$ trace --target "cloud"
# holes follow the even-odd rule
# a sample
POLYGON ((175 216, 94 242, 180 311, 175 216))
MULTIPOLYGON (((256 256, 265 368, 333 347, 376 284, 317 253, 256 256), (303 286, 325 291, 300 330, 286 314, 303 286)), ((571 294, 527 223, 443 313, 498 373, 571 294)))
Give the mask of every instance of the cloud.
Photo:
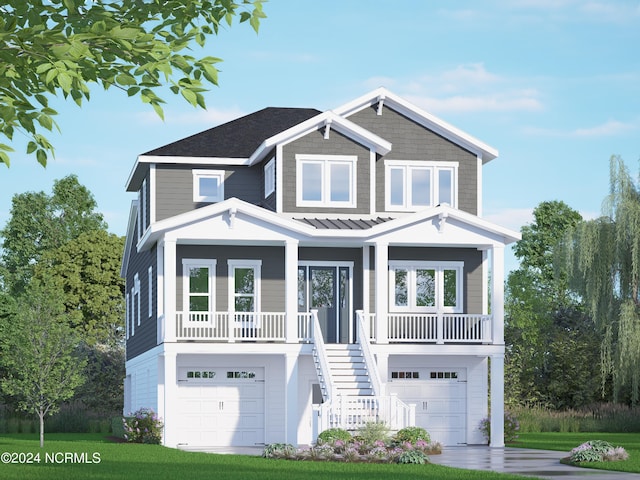
POLYGON ((533 208, 507 208, 499 210, 492 211, 489 213, 485 212, 483 218, 488 221, 515 231, 519 232, 522 226, 527 225, 532 223, 534 219, 533 214, 533 208))
POLYGON ((518 78, 509 78, 490 71, 481 62, 458 65, 450 69, 403 79, 389 79, 385 77, 374 77, 365 81, 366 86, 378 86, 385 84, 411 102, 433 113, 528 111, 544 111, 544 105, 537 90, 529 85, 522 85, 523 81, 518 78))
POLYGON ((639 129, 638 125, 630 122, 622 122, 615 120, 610 120, 601 124, 590 127, 577 128, 573 130, 566 131, 534 127, 527 127, 523 129, 523 133, 532 136, 556 137, 563 138, 593 138, 612 137, 627 134, 625 133, 636 131, 639 129))
MULTIPOLYGON (((238 118, 248 113, 235 106, 230 108, 220 109, 210 108, 206 110, 199 109, 195 109, 188 112, 174 112, 165 110, 165 117, 164 124, 173 125, 200 125, 215 126, 238 118)), ((162 124, 163 120, 153 111, 145 111, 135 115, 141 123, 146 125, 153 124, 162 124)))

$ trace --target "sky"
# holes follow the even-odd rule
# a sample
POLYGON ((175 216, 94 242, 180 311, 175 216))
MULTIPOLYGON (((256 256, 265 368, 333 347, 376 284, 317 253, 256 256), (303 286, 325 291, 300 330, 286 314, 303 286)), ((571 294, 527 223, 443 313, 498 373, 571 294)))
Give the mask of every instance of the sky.
MULTIPOLYGON (((0 229, 8 222, 13 194, 29 191, 51 192, 53 181, 73 173, 92 192, 113 233, 124 235, 133 194, 125 192, 125 184, 137 155, 268 106, 316 108, 323 111, 340 106, 376 88, 382 86, 497 149, 500 156, 486 165, 483 174, 484 218, 517 231, 532 220, 532 210, 542 201, 561 200, 587 218, 597 217, 608 190, 609 158, 620 154, 634 176, 638 170, 640 154, 640 0, 485 0, 481 1, 419 0, 272 0, 264 4, 266 16, 257 35, 247 24, 235 24, 209 39, 205 48, 194 47, 192 55, 221 57, 219 85, 205 94, 208 110, 194 109, 180 97, 167 92, 164 123, 147 105, 116 90, 93 89, 91 101, 81 108, 57 98, 53 103, 62 132, 48 135, 57 151, 45 170, 19 146, 10 168, 0 167, 0 229)), ((517 268, 515 257, 508 253, 507 269, 517 268)))

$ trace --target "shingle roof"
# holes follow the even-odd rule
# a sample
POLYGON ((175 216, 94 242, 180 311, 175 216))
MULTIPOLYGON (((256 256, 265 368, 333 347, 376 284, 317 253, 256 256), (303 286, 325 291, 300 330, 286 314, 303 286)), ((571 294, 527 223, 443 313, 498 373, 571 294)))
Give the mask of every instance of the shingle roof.
POLYGON ((229 122, 147 152, 143 155, 169 156, 217 157, 228 158, 248 158, 264 140, 319 114, 320 110, 304 108, 286 108, 268 107, 261 110, 229 122))
POLYGON ((340 219, 318 218, 297 218, 296 220, 314 227, 317 229, 327 229, 350 230, 365 230, 393 219, 388 217, 386 218, 376 217, 378 218, 366 219, 340 219))

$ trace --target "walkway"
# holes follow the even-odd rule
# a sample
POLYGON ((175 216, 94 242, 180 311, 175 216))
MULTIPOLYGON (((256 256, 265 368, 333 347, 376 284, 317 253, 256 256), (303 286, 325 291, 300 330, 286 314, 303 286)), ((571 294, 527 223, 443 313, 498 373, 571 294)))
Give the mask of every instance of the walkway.
POLYGON ((478 470, 488 470, 497 472, 531 476, 546 479, 557 480, 561 479, 608 480, 640 480, 640 474, 599 470, 582 468, 561 464, 560 459, 567 456, 567 452, 513 448, 490 448, 486 446, 467 446, 465 447, 444 447, 442 455, 430 455, 430 461, 435 464, 439 464, 459 468, 478 470))

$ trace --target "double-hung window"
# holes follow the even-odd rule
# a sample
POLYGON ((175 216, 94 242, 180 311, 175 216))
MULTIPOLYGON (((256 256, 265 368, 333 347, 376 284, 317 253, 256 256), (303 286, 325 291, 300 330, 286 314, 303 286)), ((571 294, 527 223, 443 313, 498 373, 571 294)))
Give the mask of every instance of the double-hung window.
POLYGON ((297 206, 352 208, 356 206, 356 178, 357 156, 341 155, 307 155, 297 154, 296 158, 297 178, 296 177, 297 206))
POLYGON ((224 184, 225 172, 220 170, 192 170, 193 178, 193 201, 199 203, 209 203, 224 201, 224 184))
POLYGON ((188 317, 189 321, 209 321, 212 313, 215 309, 213 292, 215 279, 216 261, 213 259, 183 259, 183 308, 188 317))
POLYGON ((232 260, 228 260, 229 278, 229 309, 235 313, 236 322, 254 322, 255 320, 253 313, 260 311, 260 296, 261 260, 232 260))
POLYGON ((457 209, 457 178, 458 162, 435 162, 419 161, 385 160, 385 207, 387 211, 413 211, 441 204, 448 204, 457 209))
POLYGON ((460 313, 463 309, 462 288, 463 262, 424 262, 392 261, 390 265, 390 311, 411 311, 460 313))

